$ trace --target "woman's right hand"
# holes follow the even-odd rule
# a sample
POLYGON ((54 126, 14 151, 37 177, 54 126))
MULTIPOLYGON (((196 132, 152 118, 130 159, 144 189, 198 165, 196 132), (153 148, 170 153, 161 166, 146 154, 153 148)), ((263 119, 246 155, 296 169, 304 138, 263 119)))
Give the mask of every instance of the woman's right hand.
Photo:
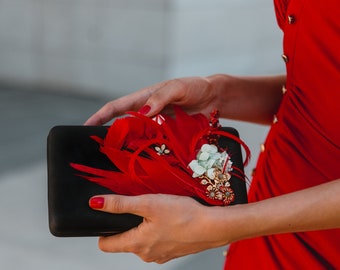
POLYGON ((187 77, 185 78, 173 79, 156 84, 142 89, 138 91, 109 102, 87 120, 85 125, 101 125, 106 123, 115 117, 123 114, 128 111, 137 111, 151 117, 161 112, 167 113, 171 113, 171 105, 180 105, 188 114, 199 113, 204 113, 207 117, 213 109, 218 109, 219 98, 215 87, 213 87, 209 77, 187 77))
POLYGON ((116 117, 122 115, 128 111, 137 111, 149 117, 154 116, 159 113, 164 113, 171 114, 173 105, 181 106, 188 114, 201 113, 207 116, 215 109, 220 111, 221 118, 226 118, 256 123, 267 124, 271 123, 273 116, 277 111, 282 98, 281 86, 285 84, 286 75, 249 77, 236 77, 224 74, 217 74, 206 77, 187 77, 165 81, 142 89, 138 91, 109 102, 87 120, 85 125, 101 125, 106 123, 116 117))

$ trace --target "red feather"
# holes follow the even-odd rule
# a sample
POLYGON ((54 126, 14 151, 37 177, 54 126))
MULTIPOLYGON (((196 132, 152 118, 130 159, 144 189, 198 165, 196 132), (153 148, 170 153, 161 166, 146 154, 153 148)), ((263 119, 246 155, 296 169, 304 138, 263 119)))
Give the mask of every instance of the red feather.
POLYGON ((148 193, 157 193, 172 194, 197 197, 211 204, 223 205, 222 201, 212 199, 207 196, 206 187, 200 184, 200 180, 192 177, 192 171, 187 166, 195 157, 199 148, 206 142, 208 132, 234 139, 245 147, 248 161, 249 152, 248 147, 237 137, 223 131, 212 129, 207 118, 203 114, 189 115, 179 108, 175 106, 175 119, 165 114, 157 117, 164 120, 161 124, 145 116, 135 112, 129 112, 129 116, 118 119, 111 125, 104 139, 95 136, 91 137, 100 145, 100 150, 120 171, 115 171, 99 169, 73 163, 69 164, 75 169, 86 174, 81 177, 124 195, 136 195, 148 193))

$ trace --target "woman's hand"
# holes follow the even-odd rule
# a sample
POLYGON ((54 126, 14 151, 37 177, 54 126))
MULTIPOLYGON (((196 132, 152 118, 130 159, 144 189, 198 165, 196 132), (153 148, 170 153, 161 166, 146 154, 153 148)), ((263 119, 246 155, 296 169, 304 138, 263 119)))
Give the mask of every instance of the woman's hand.
POLYGON ((114 118, 123 114, 128 111, 138 111, 147 116, 151 117, 161 112, 171 114, 172 105, 176 105, 181 106, 188 114, 201 113, 207 116, 215 109, 219 110, 222 118, 226 118, 264 124, 270 123, 279 106, 282 96, 281 88, 285 81, 285 76, 280 75, 276 76, 252 77, 236 77, 224 74, 218 74, 206 77, 189 77, 165 81, 143 89, 109 102, 86 121, 85 125, 102 125, 114 118))
POLYGON ((89 204, 94 209, 111 213, 131 213, 144 217, 143 222, 137 227, 123 233, 99 238, 99 248, 107 252, 133 252, 145 261, 150 262, 164 263, 175 258, 195 253, 211 248, 222 246, 240 240, 260 236, 284 233, 331 229, 340 227, 340 196, 340 179, 306 189, 268 199, 254 203, 244 204, 225 207, 208 207, 200 204, 191 198, 172 195, 151 194, 136 196, 106 195, 99 195, 91 198, 89 204))
POLYGON ((171 195, 150 195, 132 196, 108 195, 100 195, 90 199, 90 206, 95 209, 111 213, 131 213, 145 217, 143 221, 139 226, 121 234, 99 238, 99 247, 102 251, 109 252, 130 252, 136 254, 144 261, 149 262, 164 263, 172 259, 222 245, 224 244, 212 221, 211 215, 214 213, 213 208, 221 208, 203 206, 191 198, 171 195))
POLYGON ((169 113, 169 105, 179 105, 189 113, 196 113, 200 112, 208 115, 216 107, 219 100, 217 94, 213 89, 210 80, 204 77, 188 77, 178 79, 168 80, 140 90, 134 93, 130 94, 109 102, 105 105, 96 113, 86 121, 85 125, 102 125, 109 121, 115 117, 123 114, 127 111, 133 111, 140 110, 140 112, 148 116, 153 116, 162 111, 168 113, 169 113))

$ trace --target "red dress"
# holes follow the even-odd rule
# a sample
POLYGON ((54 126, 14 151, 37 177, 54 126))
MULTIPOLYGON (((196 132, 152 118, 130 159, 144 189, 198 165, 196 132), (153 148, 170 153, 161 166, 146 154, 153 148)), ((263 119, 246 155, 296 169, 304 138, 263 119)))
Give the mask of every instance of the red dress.
MULTIPOLYGON (((280 107, 264 145, 264 149, 259 158, 256 170, 249 193, 249 200, 253 202, 306 188, 340 178, 340 23, 340 0, 274 0, 278 23, 284 33, 283 51, 286 64, 287 78, 283 99, 280 107)), ((240 241, 231 245, 227 255, 225 269, 331 269, 340 269, 340 230, 325 230, 310 232, 283 234, 240 241)))

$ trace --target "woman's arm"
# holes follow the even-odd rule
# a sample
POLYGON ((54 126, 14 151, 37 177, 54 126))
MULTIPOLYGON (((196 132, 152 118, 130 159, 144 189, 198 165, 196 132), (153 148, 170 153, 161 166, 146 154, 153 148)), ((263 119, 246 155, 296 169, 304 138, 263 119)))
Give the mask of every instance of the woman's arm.
POLYGON ((272 122, 273 116, 278 110, 282 97, 282 88, 285 83, 286 77, 285 75, 250 77, 234 77, 222 74, 208 77, 219 98, 216 99, 221 103, 218 106, 222 117, 231 119, 263 124, 268 124, 272 122))
POLYGON ((202 113, 208 116, 212 110, 216 109, 220 110, 222 117, 227 118, 260 123, 267 123, 271 121, 273 114, 277 111, 282 95, 281 89, 285 80, 285 76, 241 77, 226 75, 215 75, 207 77, 189 77, 170 80, 159 83, 109 102, 87 120, 86 125, 101 125, 122 114, 130 110, 140 110, 146 115, 150 117, 162 112, 168 113, 172 105, 178 105, 182 107, 190 114, 195 113, 202 113))
POLYGON ((144 221, 137 227, 124 233, 108 237, 102 237, 99 241, 99 246, 103 251, 112 252, 131 252, 141 257, 144 261, 162 263, 178 257, 199 252, 211 248, 222 246, 235 241, 253 237, 283 233, 340 228, 340 179, 331 182, 303 190, 254 203, 224 207, 208 207, 200 204, 190 198, 170 195, 144 195, 131 197, 116 195, 109 195, 97 196, 90 200, 90 205, 95 209, 111 213, 133 213, 144 217, 144 221))
POLYGON ((215 208, 211 214, 215 218, 219 216, 220 220, 216 223, 221 229, 229 223, 229 228, 231 225, 231 232, 226 232, 224 238, 227 244, 238 240, 260 236, 285 233, 310 231, 337 228, 340 228, 340 178, 328 183, 287 194, 250 204, 237 206, 230 209, 231 223, 226 215, 223 215, 223 209, 215 208))

